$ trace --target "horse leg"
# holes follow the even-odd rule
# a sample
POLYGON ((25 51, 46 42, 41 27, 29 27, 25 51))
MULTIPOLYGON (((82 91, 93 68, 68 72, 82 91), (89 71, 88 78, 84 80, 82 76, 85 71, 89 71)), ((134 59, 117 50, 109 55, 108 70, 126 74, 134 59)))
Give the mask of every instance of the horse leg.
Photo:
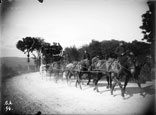
POLYGON ((106 88, 109 89, 109 84, 110 86, 109 80, 109 76, 106 76, 107 83, 108 83, 106 88))
POLYGON ((112 84, 111 73, 107 73, 109 74, 106 74, 106 79, 108 84, 107 85, 107 89, 111 88, 112 86, 112 84))
POLYGON ((69 79, 69 83, 71 87, 71 82, 72 82, 71 78, 73 74, 71 73, 70 72, 69 79))
POLYGON ((60 78, 60 72, 61 71, 57 70, 57 74, 56 78, 57 77, 56 81, 57 83, 60 78))
POLYGON ((63 75, 64 71, 61 71, 61 79, 63 82, 63 75))
POLYGON ((71 78, 72 74, 68 71, 66 75, 67 83, 68 84, 72 84, 70 83, 69 83, 71 78))
POLYGON ((82 85, 81 87, 82 80, 81 82, 82 78, 81 78, 83 74, 80 72, 80 76, 78 77, 78 81, 80 89, 82 90, 82 85))
POLYGON ((89 77, 88 80, 87 85, 89 85, 91 79, 89 77))
POLYGON ((97 76, 93 79, 94 83, 95 86, 93 90, 96 90, 98 93, 98 88, 97 84, 98 80, 97 81, 98 76, 98 72, 95 76, 97 76))
POLYGON ((128 75, 126 75, 126 77, 123 90, 125 93, 126 87, 127 86, 130 76, 128 75))
POLYGON ((102 73, 97 73, 96 75, 95 82, 95 86, 94 91, 95 89, 98 93, 99 91, 98 86, 98 82, 102 77, 102 73))
POLYGON ((115 81, 111 88, 111 95, 113 95, 113 91, 117 83, 115 81))
POLYGON ((55 70, 55 82, 57 83, 58 76, 57 75, 57 70, 55 70))
POLYGON ((140 95, 143 95, 144 96, 143 92, 144 92, 141 86, 141 84, 139 80, 138 76, 133 77, 135 78, 135 82, 137 83, 140 90, 140 95))
POLYGON ((78 83, 81 90, 82 89, 81 84, 81 72, 77 73, 76 77, 77 75, 76 86, 75 84, 76 88, 78 83))
POLYGON ((69 71, 66 71, 65 75, 67 82, 68 85, 69 76, 68 78, 69 74, 69 71))
MULTIPOLYGON (((124 90, 123 90, 121 82, 115 77, 114 76, 114 81, 118 84, 121 90, 121 96, 124 97, 124 90)), ((112 89, 114 89, 113 87, 112 89)), ((114 87, 115 87, 115 86, 114 85, 114 87)))
MULTIPOLYGON (((114 84, 112 85, 112 87, 111 87, 111 95, 113 95, 113 91, 117 83, 114 79, 115 78, 115 74, 114 73, 111 73, 110 77, 112 77, 113 81, 114 81, 114 84)), ((108 80, 108 83, 109 83, 109 80, 108 80)), ((108 78, 109 79, 109 78, 108 78)))
POLYGON ((87 85, 89 85, 91 78, 90 72, 88 75, 88 80, 87 85))
POLYGON ((59 78, 59 71, 57 69, 56 76, 56 84, 58 82, 59 78))
POLYGON ((49 69, 49 75, 51 81, 51 71, 49 69))
POLYGON ((98 81, 100 80, 96 80, 95 82, 95 86, 94 91, 95 89, 98 93, 99 92, 98 85, 98 81))
POLYGON ((140 82, 137 78, 136 81, 138 85, 139 88, 142 89, 140 82))
POLYGON ((109 76, 109 85, 111 89, 112 86, 112 81, 111 74, 109 74, 108 78, 109 76))
POLYGON ((76 80, 75 87, 77 87, 78 81, 78 77, 77 79, 78 75, 76 73, 76 80))
POLYGON ((50 81, 52 77, 52 72, 54 71, 50 70, 50 81))
POLYGON ((67 85, 68 83, 68 71, 65 72, 65 77, 67 81, 67 85))
POLYGON ((139 76, 138 78, 139 75, 135 75, 134 73, 134 78, 136 83, 137 83, 139 88, 142 89, 141 86, 141 84, 139 80, 139 76))

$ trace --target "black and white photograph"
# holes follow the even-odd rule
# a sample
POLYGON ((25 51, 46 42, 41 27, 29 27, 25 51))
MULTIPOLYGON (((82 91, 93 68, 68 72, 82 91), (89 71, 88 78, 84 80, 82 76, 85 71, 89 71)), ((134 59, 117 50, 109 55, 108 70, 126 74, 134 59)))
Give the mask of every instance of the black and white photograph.
POLYGON ((70 115, 156 115, 155 101, 156 67, 156 32, 155 28, 156 12, 156 0, 0 0, 0 10, 1 14, 0 21, 0 80, 0 106, 0 114, 5 115, 59 115, 63 114, 70 115))

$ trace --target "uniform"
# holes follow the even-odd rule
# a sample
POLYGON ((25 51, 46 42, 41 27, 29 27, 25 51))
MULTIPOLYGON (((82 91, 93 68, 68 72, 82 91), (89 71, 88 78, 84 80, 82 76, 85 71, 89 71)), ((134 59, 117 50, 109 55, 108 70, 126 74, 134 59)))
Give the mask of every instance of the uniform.
POLYGON ((127 60, 125 54, 124 56, 125 51, 125 47, 124 49, 123 45, 121 45, 117 47, 115 51, 115 53, 117 56, 119 61, 122 66, 126 66, 126 62, 125 64, 126 60, 127 60))
POLYGON ((83 57, 83 59, 87 59, 89 61, 89 65, 91 65, 91 58, 88 52, 85 51, 85 53, 83 57))

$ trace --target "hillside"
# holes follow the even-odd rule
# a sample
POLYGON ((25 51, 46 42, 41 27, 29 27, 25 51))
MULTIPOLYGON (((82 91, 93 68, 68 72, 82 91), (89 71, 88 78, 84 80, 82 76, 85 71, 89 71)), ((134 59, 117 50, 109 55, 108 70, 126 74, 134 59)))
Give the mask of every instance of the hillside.
POLYGON ((2 76, 2 79, 5 80, 8 78, 10 78, 16 75, 18 75, 24 73, 38 71, 33 61, 33 59, 30 60, 29 66, 28 67, 27 58, 17 57, 1 57, 0 59, 1 63, 1 67, 0 72, 2 76))
MULTIPOLYGON (((1 64, 4 64, 9 67, 19 67, 17 66, 22 65, 24 67, 28 65, 27 60, 27 58, 21 57, 1 57, 0 60, 1 60, 1 64)), ((30 65, 34 65, 33 59, 30 59, 30 64, 29 62, 30 65)))

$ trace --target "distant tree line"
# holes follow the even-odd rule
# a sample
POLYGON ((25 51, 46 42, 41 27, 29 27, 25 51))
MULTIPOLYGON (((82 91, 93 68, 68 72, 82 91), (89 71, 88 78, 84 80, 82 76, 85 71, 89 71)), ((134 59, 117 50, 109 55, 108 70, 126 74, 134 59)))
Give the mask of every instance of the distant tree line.
POLYGON ((76 48, 75 46, 71 47, 66 47, 63 52, 63 50, 62 46, 58 43, 53 43, 51 46, 51 44, 44 41, 43 39, 39 38, 30 37, 26 37, 21 40, 18 41, 16 46, 17 46, 18 49, 27 54, 28 60, 29 63, 30 54, 32 55, 35 63, 36 67, 39 67, 41 63, 41 56, 42 58, 42 63, 45 64, 49 64, 53 62, 54 61, 58 61, 62 59, 67 61, 68 62, 78 61, 82 60, 84 53, 85 50, 89 53, 91 58, 96 57, 94 56, 99 56, 100 59, 108 59, 109 57, 113 58, 117 58, 116 53, 115 55, 115 50, 118 46, 120 42, 123 42, 124 44, 125 49, 130 51, 134 53, 134 54, 138 59, 140 63, 142 63, 146 62, 148 57, 150 56, 151 52, 150 48, 150 44, 145 42, 141 42, 136 40, 132 41, 131 43, 129 42, 114 40, 105 40, 100 42, 96 40, 92 40, 90 44, 89 42, 89 45, 85 45, 80 48, 76 48))
POLYGON ((108 59, 109 57, 114 58, 116 58, 117 57, 115 53, 115 50, 118 46, 120 42, 124 42, 124 45, 125 49, 130 51, 133 52, 136 57, 141 58, 142 58, 142 61, 146 59, 150 54, 150 44, 143 42, 142 42, 135 40, 130 43, 122 41, 114 40, 105 40, 101 42, 100 42, 96 40, 92 40, 90 44, 89 45, 85 45, 80 48, 79 49, 74 46, 73 47, 69 47, 65 48, 64 53, 66 57, 66 59, 70 62, 76 61, 80 61, 82 59, 84 50, 85 50, 90 54, 91 58, 96 57, 94 56, 99 56, 101 60, 102 59, 108 59))

